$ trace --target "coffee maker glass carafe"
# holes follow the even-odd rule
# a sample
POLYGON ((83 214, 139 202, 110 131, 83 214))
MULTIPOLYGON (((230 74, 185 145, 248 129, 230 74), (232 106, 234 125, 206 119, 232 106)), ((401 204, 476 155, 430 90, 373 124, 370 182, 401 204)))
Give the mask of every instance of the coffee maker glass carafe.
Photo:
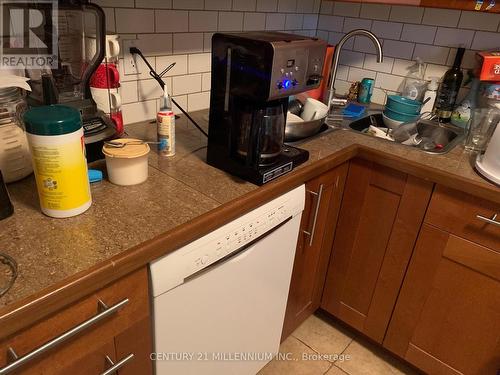
POLYGON ((237 113, 237 120, 234 122, 238 129, 236 129, 236 150, 239 157, 247 160, 248 164, 269 165, 274 163, 281 153, 284 141, 285 119, 282 100, 266 103, 263 105, 248 104, 237 113))

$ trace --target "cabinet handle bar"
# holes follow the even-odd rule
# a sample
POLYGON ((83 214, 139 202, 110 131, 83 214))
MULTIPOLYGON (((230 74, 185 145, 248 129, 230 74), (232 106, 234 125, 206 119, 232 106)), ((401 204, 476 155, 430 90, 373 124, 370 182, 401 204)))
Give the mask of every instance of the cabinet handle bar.
POLYGON ((109 356, 106 356, 106 360, 112 367, 108 369, 100 375, 110 375, 114 374, 121 368, 134 358, 134 354, 132 353, 130 354, 119 361, 115 363, 113 362, 109 356))
POLYGON ((476 219, 477 217, 478 219, 486 222, 490 224, 494 224, 495 225, 500 226, 500 222, 496 220, 498 214, 494 214, 492 218, 488 218, 484 216, 480 215, 476 215, 476 219))
POLYGON ((317 193, 313 191, 307 191, 313 195, 317 196, 316 205, 314 213, 312 226, 310 230, 309 231, 303 230, 304 233, 309 236, 309 246, 312 246, 314 238, 315 230, 316 227, 318 214, 321 202, 322 195, 324 186, 322 183, 319 187, 319 191, 317 193))
POLYGON ((18 357, 12 348, 7 348, 11 358, 16 358, 13 362, 1 368, 0 369, 0 375, 8 374, 32 360, 68 340, 74 336, 82 332, 109 316, 115 313, 130 301, 126 298, 112 306, 108 307, 101 301, 99 299, 99 306, 103 306, 103 310, 101 312, 76 326, 63 333, 59 336, 49 341, 21 357, 18 357))

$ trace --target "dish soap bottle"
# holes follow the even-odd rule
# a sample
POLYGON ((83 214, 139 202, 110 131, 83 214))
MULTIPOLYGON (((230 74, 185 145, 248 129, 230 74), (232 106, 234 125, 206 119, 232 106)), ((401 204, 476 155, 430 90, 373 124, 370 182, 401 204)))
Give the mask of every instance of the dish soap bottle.
POLYGON ((465 48, 458 48, 453 67, 446 72, 443 78, 437 95, 436 104, 436 111, 440 122, 450 122, 452 113, 463 78, 463 74, 460 67, 465 50, 465 48))
POLYGON ((437 90, 439 86, 438 82, 439 78, 437 77, 430 77, 431 80, 424 94, 423 98, 424 102, 428 97, 429 99, 422 107, 420 113, 422 114, 427 112, 428 113, 433 111, 437 95, 437 90))
POLYGON ((172 102, 165 85, 159 112, 157 114, 157 129, 158 151, 161 156, 175 156, 175 115, 172 109, 172 102))

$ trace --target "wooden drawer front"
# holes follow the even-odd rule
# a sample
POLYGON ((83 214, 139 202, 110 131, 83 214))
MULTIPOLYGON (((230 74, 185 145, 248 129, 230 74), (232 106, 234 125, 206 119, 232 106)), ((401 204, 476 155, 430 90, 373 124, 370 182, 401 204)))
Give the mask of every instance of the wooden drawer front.
MULTIPOLYGON (((118 310, 43 354, 31 360, 16 373, 25 373, 25 367, 38 374, 53 374, 58 373, 54 369, 64 370, 80 360, 86 362, 85 358, 89 355, 95 357, 96 350, 104 347, 102 354, 109 351, 105 344, 109 342, 114 343, 114 337, 124 331, 134 322, 144 319, 149 316, 148 284, 147 269, 145 268, 121 279, 112 285, 99 291, 21 332, 1 342, 0 351, 0 368, 7 366, 7 348, 13 348, 17 355, 21 357, 40 347, 44 344, 94 317, 104 311, 99 306, 99 301, 104 302, 109 308, 127 298, 129 301, 118 310)), ((113 351, 109 353, 110 358, 115 358, 113 345, 113 351)))
POLYGON ((445 231, 467 239, 500 252, 500 225, 492 224, 478 218, 477 214, 487 218, 491 218, 496 214, 498 214, 496 221, 500 223, 500 205, 474 197, 474 196, 441 186, 437 186, 433 194, 427 214, 425 218, 425 222, 433 225, 445 231))

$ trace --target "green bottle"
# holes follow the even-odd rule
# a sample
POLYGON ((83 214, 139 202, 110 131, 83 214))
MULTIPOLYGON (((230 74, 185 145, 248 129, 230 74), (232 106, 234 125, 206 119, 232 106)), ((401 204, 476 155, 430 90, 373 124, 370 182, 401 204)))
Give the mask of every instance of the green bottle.
POLYGON ((458 94, 463 78, 463 74, 460 68, 465 49, 466 48, 458 48, 453 67, 446 72, 443 78, 437 95, 435 107, 436 113, 438 116, 440 122, 450 122, 453 109, 454 109, 458 94))

